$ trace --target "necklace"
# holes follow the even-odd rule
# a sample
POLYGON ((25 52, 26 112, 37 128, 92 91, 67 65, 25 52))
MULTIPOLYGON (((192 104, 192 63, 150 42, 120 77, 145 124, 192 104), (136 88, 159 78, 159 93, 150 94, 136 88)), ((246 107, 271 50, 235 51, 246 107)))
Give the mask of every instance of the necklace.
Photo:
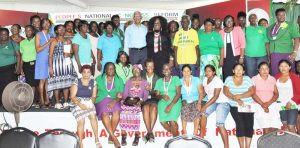
POLYGON ((184 88, 186 91, 188 97, 190 97, 192 89, 192 78, 191 76, 187 84, 186 81, 184 81, 184 88), (188 85, 189 83, 189 87, 188 85))
POLYGON ((114 77, 113 77, 111 85, 109 89, 108 88, 108 83, 107 76, 105 80, 106 84, 105 82, 105 87, 108 92, 108 93, 107 97, 111 97, 110 94, 110 92, 113 88, 114 81, 114 77))
POLYGON ((166 86, 166 82, 167 83, 165 78, 164 76, 164 81, 163 85, 165 94, 168 95, 168 90, 172 80, 172 76, 171 75, 169 82, 168 81, 168 86, 166 86))
POLYGON ((123 66, 121 63, 121 65, 123 72, 124 73, 126 78, 129 76, 130 70, 126 67, 128 66, 123 66))

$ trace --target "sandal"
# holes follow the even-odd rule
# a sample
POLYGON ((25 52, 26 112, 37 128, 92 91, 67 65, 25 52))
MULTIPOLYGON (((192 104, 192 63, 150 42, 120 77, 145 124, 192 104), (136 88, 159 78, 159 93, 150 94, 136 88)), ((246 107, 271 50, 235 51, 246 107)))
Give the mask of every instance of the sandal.
POLYGON ((145 143, 146 144, 149 140, 149 133, 146 134, 146 135, 142 137, 142 139, 145 143))
POLYGON ((154 143, 155 141, 155 137, 153 133, 149 134, 149 141, 150 143, 154 143))
POLYGON ((135 136, 132 146, 138 146, 140 136, 139 135, 135 135, 135 136))
POLYGON ((102 148, 102 146, 100 142, 99 141, 94 144, 96 144, 96 148, 102 148))
POLYGON ((108 138, 108 144, 114 144, 113 140, 110 135, 108 138))
POLYGON ((122 135, 121 145, 124 146, 128 145, 127 144, 126 140, 127 136, 126 135, 122 135))
POLYGON ((117 138, 115 136, 114 140, 112 137, 111 139, 115 147, 116 148, 121 148, 120 144, 117 138))

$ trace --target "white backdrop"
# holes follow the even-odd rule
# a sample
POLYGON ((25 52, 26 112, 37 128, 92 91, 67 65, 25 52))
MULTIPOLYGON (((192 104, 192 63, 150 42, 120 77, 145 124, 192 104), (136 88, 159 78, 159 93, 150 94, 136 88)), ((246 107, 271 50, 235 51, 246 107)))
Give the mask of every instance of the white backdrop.
MULTIPOLYGON (((20 126, 28 128, 38 134, 40 134, 48 130, 56 128, 62 128, 71 131, 76 132, 76 121, 70 112, 26 112, 21 114, 20 126)), ((141 139, 138 147, 149 148, 163 148, 166 141, 171 138, 171 134, 166 132, 157 120, 154 130, 155 136, 156 136, 155 143, 149 143, 145 144, 141 139)), ((223 144, 221 138, 215 125, 215 112, 208 118, 207 131, 207 135, 205 138, 211 143, 214 148, 222 148, 223 144)), ((226 121, 226 128, 228 131, 230 147, 233 148, 238 148, 238 142, 235 136, 235 125, 230 113, 226 121)), ((84 144, 85 148, 94 148, 94 136, 91 129, 89 121, 86 121, 85 130, 85 135, 84 144)), ((99 121, 99 131, 100 141, 104 148, 112 148, 114 145, 109 145, 107 140, 108 134, 105 130, 103 125, 101 121, 99 121)), ((254 127, 254 134, 251 147, 255 148, 257 144, 257 140, 262 133, 262 129, 256 129, 257 125, 255 122, 254 127)), ((4 114, 7 121, 10 125, 15 126, 13 114, 5 112, 4 114)), ((133 147, 131 145, 134 138, 134 133, 130 132, 128 135, 127 142, 128 144, 125 148, 133 147)), ((188 131, 191 135, 193 130, 193 125, 189 123, 188 127, 188 131)), ((145 135, 146 129, 142 121, 141 130, 145 135)), ((4 123, 4 119, 1 112, 0 123, 4 123)), ((120 132, 118 129, 115 134, 117 135, 120 141, 120 132)), ((181 123, 180 118, 178 121, 181 130, 181 123)))

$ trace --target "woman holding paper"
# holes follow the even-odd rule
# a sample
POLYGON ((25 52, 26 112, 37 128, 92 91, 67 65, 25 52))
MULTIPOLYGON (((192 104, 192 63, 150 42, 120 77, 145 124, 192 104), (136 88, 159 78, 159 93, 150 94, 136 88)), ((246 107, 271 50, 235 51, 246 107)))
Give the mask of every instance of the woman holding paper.
POLYGON ((65 27, 62 25, 58 25, 54 27, 54 30, 56 34, 56 38, 54 40, 50 45, 49 56, 49 72, 50 76, 48 79, 48 91, 53 91, 54 89, 54 96, 56 101, 55 108, 60 109, 64 108, 68 106, 69 90, 68 88, 71 87, 71 86, 75 79, 73 75, 74 72, 72 63, 71 62, 70 57, 71 41, 67 39, 64 38, 65 31, 65 27), (60 90, 63 89, 64 102, 63 106, 59 102, 60 97, 59 96, 59 90, 60 90))
POLYGON ((254 116, 253 102, 254 103, 252 96, 253 96, 255 92, 254 85, 253 81, 248 76, 244 76, 245 70, 244 65, 238 63, 234 65, 233 70, 233 76, 229 76, 225 81, 224 86, 224 93, 230 100, 229 99, 230 108, 230 112, 236 124, 236 136, 237 136, 240 148, 250 148, 252 138, 253 134, 254 116))
POLYGON ((276 80, 277 78, 276 85, 278 89, 279 95, 277 102, 280 103, 280 118, 282 123, 285 130, 296 133, 296 127, 298 112, 297 105, 299 105, 300 103, 300 91, 299 86, 300 78, 294 73, 290 72, 292 64, 287 60, 283 59, 278 63, 280 73, 275 76, 276 80))

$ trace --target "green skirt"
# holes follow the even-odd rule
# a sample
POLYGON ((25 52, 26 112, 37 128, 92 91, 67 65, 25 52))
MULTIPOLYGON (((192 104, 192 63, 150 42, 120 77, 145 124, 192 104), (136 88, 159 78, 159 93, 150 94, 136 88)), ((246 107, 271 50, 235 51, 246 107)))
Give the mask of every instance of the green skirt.
POLYGON ((182 105, 181 100, 180 98, 177 103, 174 105, 169 113, 165 113, 165 110, 167 107, 171 102, 171 100, 170 100, 167 102, 163 99, 158 102, 158 107, 159 121, 162 122, 173 121, 177 121, 181 113, 181 109, 182 105))

